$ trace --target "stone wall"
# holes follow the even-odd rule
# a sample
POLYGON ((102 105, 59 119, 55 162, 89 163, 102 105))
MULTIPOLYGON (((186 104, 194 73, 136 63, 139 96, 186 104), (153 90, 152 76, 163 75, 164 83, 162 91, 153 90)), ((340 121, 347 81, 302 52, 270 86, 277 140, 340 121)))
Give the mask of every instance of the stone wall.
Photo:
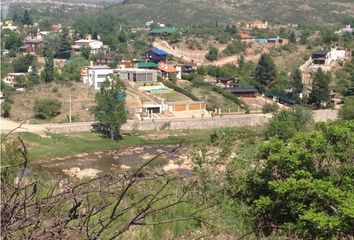
MULTIPOLYGON (((271 114, 247 114, 243 115, 233 115, 220 117, 208 118, 169 119, 149 120, 128 120, 127 123, 122 126, 122 131, 141 131, 168 130, 191 129, 210 129, 224 127, 244 127, 261 126, 268 122, 272 116, 271 114)), ((47 127, 47 131, 53 133, 88 132, 92 130, 92 122, 79 123, 51 125, 47 127)), ((315 122, 333 120, 337 119, 338 110, 318 110, 314 112, 314 118, 315 122)))

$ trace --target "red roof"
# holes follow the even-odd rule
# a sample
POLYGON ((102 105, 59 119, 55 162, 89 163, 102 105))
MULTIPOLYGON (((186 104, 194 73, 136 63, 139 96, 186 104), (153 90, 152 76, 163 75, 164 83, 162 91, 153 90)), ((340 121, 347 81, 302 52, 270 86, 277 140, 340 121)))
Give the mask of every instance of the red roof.
POLYGON ((176 73, 177 71, 177 70, 174 66, 168 65, 160 65, 162 66, 158 66, 158 69, 161 71, 168 73, 176 73))

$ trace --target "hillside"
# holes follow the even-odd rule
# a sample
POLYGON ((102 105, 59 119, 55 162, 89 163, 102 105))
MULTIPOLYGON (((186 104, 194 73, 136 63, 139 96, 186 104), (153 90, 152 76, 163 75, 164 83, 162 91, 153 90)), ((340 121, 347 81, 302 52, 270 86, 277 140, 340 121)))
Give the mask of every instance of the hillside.
POLYGON ((189 24, 198 24, 209 23, 218 21, 219 23, 230 22, 260 20, 267 20, 273 22, 299 23, 314 24, 337 24, 339 20, 348 17, 354 16, 354 2, 351 0, 288 0, 220 0, 216 1, 210 0, 176 0, 172 1, 162 0, 128 0, 123 4, 118 4, 110 10, 126 18, 139 21, 146 21, 152 19, 163 22, 182 25, 189 24))

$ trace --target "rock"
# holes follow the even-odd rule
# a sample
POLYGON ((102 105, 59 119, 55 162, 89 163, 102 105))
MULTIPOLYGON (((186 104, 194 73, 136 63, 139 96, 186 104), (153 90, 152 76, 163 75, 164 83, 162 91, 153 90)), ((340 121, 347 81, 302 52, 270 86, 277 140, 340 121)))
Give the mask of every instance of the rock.
POLYGON ((128 170, 132 168, 131 167, 126 165, 121 165, 120 168, 124 170, 128 170))

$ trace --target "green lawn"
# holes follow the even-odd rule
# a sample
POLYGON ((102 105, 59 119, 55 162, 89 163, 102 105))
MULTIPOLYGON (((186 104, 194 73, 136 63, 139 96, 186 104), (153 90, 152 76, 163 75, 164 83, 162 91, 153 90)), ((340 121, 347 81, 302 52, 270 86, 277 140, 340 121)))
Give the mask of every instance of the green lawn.
POLYGON ((99 134, 95 133, 60 134, 51 134, 45 138, 38 135, 30 133, 21 133, 19 134, 24 140, 28 148, 30 160, 35 161, 51 159, 52 158, 68 156, 80 153, 90 153, 100 151, 105 151, 122 147, 142 145, 165 144, 177 144, 183 141, 186 143, 196 143, 208 139, 212 130, 193 130, 193 132, 189 131, 169 131, 164 133, 165 137, 157 139, 149 138, 149 132, 130 134, 123 136, 123 140, 113 141, 99 134))

